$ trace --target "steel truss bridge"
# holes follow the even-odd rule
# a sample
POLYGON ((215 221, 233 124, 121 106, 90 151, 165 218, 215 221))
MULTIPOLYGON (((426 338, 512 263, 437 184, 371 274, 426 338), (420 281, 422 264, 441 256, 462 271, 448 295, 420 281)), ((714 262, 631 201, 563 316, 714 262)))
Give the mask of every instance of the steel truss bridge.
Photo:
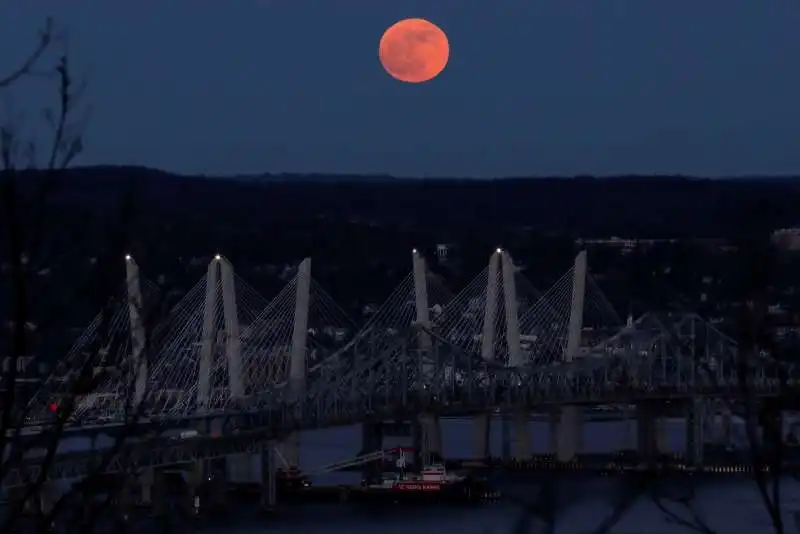
MULTIPOLYGON (((451 295, 415 250, 412 255, 413 269, 360 329, 312 278, 309 258, 300 263, 295 275, 272 300, 265 299, 235 273, 225 257, 212 258, 206 275, 175 305, 160 324, 146 333, 143 318, 158 296, 154 284, 140 278, 137 265, 127 257, 127 284, 115 307, 98 315, 28 404, 24 422, 32 435, 47 434, 61 417, 67 434, 109 433, 133 423, 136 437, 126 440, 106 470, 134 469, 260 451, 266 442, 303 430, 404 418, 430 412, 442 416, 464 416, 492 411, 541 410, 550 406, 616 404, 707 398, 738 398, 744 378, 757 396, 772 397, 788 385, 797 385, 798 371, 764 357, 753 358, 742 368, 736 342, 694 313, 648 314, 624 322, 613 309, 588 270, 585 251, 579 254, 573 266, 545 292, 534 290, 505 251, 497 250, 487 265, 459 294, 451 295), (204 428, 196 438, 177 441, 160 438, 159 431, 173 428, 204 428)), ((98 465, 97 453, 58 454, 47 478, 79 477, 98 465)), ((6 475, 3 486, 14 485, 37 474, 42 460, 33 457, 6 475)))

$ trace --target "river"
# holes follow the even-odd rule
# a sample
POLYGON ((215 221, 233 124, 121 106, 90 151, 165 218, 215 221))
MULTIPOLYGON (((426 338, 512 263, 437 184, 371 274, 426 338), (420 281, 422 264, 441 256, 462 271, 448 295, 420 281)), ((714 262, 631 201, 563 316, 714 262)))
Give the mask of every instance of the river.
MULTIPOLYGON (((233 513, 220 524, 211 523, 200 526, 202 531, 250 534, 273 532, 288 532, 300 534, 333 533, 365 534, 380 529, 382 533, 414 533, 502 534, 514 531, 521 515, 521 507, 508 501, 468 508, 456 507, 418 508, 396 507, 372 510, 351 506, 310 506, 285 509, 275 518, 256 517, 251 507, 233 513)), ((753 481, 743 476, 704 480, 696 489, 693 509, 718 534, 755 534, 773 532, 769 518, 753 481)), ((597 479, 561 483, 558 491, 569 503, 559 512, 555 533, 593 533, 614 509, 613 499, 619 495, 620 479, 597 479)), ((354 456, 360 449, 360 434, 356 426, 307 432, 301 436, 301 467, 310 469, 354 456)), ((638 499, 608 532, 616 534, 670 534, 693 531, 670 520, 648 497, 638 499)), ((584 451, 589 452, 609 452, 634 447, 635 425, 633 421, 588 422, 584 428, 584 451)), ((452 458, 470 457, 472 453, 472 422, 468 420, 444 420, 443 425, 444 456, 452 458)), ((800 511, 800 486, 794 479, 783 484, 784 517, 787 525, 786 533, 799 532, 796 519, 800 511)), ((686 437, 684 420, 671 419, 667 422, 668 445, 672 451, 683 451, 686 437)), ((549 441, 547 423, 531 421, 530 428, 534 452, 546 453, 549 441)), ((314 478, 316 483, 355 483, 359 475, 355 473, 330 473, 314 478)), ((505 493, 520 501, 529 500, 537 490, 535 486, 504 487, 505 493)), ((493 424, 490 438, 493 455, 500 455, 502 439, 501 424, 493 424)), ((86 441, 73 438, 61 445, 63 450, 75 450, 86 446, 86 441)), ((386 447, 409 444, 407 438, 386 439, 386 447)), ((734 436, 743 441, 741 421, 734 421, 734 436)), ((690 520, 691 516, 684 508, 672 506, 678 516, 690 520)), ((538 532, 535 522, 519 532, 538 532)), ((258 474, 254 464, 253 478, 258 474)))

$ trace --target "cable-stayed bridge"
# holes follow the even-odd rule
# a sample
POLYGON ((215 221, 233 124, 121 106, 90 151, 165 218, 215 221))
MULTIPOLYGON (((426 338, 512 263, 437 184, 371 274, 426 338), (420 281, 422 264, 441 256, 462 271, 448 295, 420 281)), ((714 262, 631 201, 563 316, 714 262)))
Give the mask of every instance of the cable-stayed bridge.
MULTIPOLYGON (((145 429, 198 428, 197 438, 178 442, 155 435, 126 442, 117 457, 140 468, 262 451, 266 442, 290 465, 298 465, 298 431, 352 424, 377 425, 386 420, 419 420, 425 450, 442 452, 438 417, 476 416, 476 456, 487 456, 488 412, 502 412, 515 420, 514 456, 523 457, 532 449, 523 424, 530 410, 553 413, 554 447, 565 462, 580 450, 580 405, 636 404, 652 429, 643 439, 644 447, 656 447, 658 406, 664 402, 685 403, 694 410, 707 409, 711 399, 735 399, 740 393, 738 344, 696 314, 648 315, 623 322, 588 271, 585 251, 578 255, 574 265, 548 290, 538 293, 518 270, 508 252, 497 249, 486 268, 456 295, 451 295, 414 250, 411 272, 360 329, 311 276, 311 259, 302 260, 292 280, 270 301, 237 276, 228 260, 217 255, 210 263, 206 275, 151 329, 145 323, 154 286, 140 277, 133 258, 127 258, 127 281, 121 298, 96 318, 27 405, 26 425, 46 429, 61 421, 69 432, 105 432, 132 425, 145 429)), ((787 371, 765 357, 751 362, 747 379, 758 396, 773 397, 786 382, 787 371)), ((51 477, 85 474, 95 460, 77 453, 57 460, 51 477)), ((788 381, 796 381, 796 369, 790 369, 788 381)))

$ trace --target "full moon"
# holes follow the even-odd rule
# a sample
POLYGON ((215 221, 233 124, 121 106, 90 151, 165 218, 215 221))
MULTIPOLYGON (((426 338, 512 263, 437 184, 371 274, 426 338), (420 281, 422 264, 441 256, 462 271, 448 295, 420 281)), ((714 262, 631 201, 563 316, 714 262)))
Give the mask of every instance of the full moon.
POLYGON ((431 80, 440 74, 447 65, 449 57, 449 43, 446 34, 436 25, 426 20, 418 18, 400 20, 385 31, 379 43, 379 59, 385 70, 393 77, 398 80, 409 83, 421 83, 431 80))

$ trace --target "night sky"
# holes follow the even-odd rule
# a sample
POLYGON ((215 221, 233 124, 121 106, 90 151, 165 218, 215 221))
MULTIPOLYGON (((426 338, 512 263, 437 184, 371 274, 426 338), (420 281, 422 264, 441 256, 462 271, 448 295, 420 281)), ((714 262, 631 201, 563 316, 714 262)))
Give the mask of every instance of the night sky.
MULTIPOLYGON (((93 109, 83 164, 140 164, 178 172, 217 174, 285 172, 387 173, 412 176, 488 176, 553 174, 678 173, 708 175, 800 173, 800 4, 795 0, 195 0, 7 0, 0 5, 0 66, 5 70, 33 44, 36 28, 49 13, 70 27, 73 59, 91 78, 87 101, 93 109), (377 59, 377 44, 385 27, 405 17, 426 17, 449 34, 452 59, 442 76, 426 85, 398 83, 383 71, 377 59)), ((46 98, 40 85, 15 94, 14 105, 34 119, 46 98)))

